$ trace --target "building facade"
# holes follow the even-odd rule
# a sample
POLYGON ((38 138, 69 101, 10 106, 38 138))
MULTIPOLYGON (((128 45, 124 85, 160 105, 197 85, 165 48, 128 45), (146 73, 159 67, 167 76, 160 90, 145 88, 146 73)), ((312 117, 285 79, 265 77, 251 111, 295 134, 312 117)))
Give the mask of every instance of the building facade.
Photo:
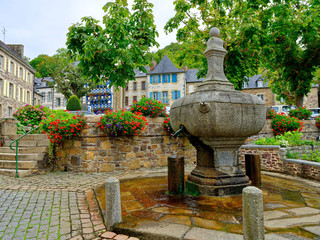
POLYGON ((12 117, 13 113, 19 108, 27 104, 33 105, 34 95, 33 87, 34 83, 34 77, 35 71, 27 62, 23 60, 24 56, 24 45, 8 45, 0 41, 0 118, 8 117, 12 117))

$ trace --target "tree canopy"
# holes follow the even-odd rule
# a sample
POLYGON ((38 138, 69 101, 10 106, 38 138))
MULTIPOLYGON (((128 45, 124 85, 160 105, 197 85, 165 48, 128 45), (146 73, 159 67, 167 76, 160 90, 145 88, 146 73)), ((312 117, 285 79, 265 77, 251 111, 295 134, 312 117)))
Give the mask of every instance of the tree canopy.
POLYGON ((107 76, 111 81, 111 85, 124 87, 129 80, 133 80, 135 75, 133 69, 138 68, 142 71, 146 71, 144 67, 147 63, 147 59, 146 54, 151 46, 158 46, 155 38, 158 34, 154 23, 152 9, 153 5, 146 0, 134 0, 131 12, 128 8, 127 0, 116 0, 106 4, 103 8, 106 14, 103 18, 103 22, 104 26, 100 26, 98 21, 90 17, 86 17, 82 18, 82 23, 78 23, 71 26, 67 35, 67 48, 72 55, 77 55, 80 62, 79 65, 83 70, 83 75, 91 81, 98 83, 107 76))
POLYGON ((316 0, 280 0, 276 1, 265 0, 232 1, 210 0, 175 0, 176 15, 167 22, 165 29, 170 32, 178 28, 177 37, 178 42, 189 42, 194 48, 191 54, 203 59, 200 74, 205 75, 207 66, 206 60, 201 53, 205 50, 210 28, 215 26, 221 29, 221 37, 225 42, 225 47, 228 52, 225 61, 225 71, 228 78, 237 89, 241 89, 245 76, 251 76, 257 73, 259 67, 264 66, 268 71, 267 77, 271 79, 271 88, 279 97, 283 97, 286 101, 301 105, 303 97, 310 91, 314 66, 319 65, 320 47, 319 35, 320 25, 320 2, 316 0))

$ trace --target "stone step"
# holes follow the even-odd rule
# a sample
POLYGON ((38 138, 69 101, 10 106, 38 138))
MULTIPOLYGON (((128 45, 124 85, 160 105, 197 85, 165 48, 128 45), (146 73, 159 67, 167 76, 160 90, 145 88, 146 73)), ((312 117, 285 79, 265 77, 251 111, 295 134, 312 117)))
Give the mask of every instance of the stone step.
MULTIPOLYGON (((16 170, 14 169, 0 169, 0 174, 2 175, 14 177, 16 176, 16 170)), ((32 175, 33 171, 31 170, 18 170, 18 176, 20 177, 24 177, 32 175)))
MULTIPOLYGON (((23 138, 18 141, 18 147, 44 147, 49 146, 49 139, 31 140, 25 139, 23 138)), ((12 141, 8 141, 6 140, 4 144, 5 147, 9 147, 12 141)), ((16 143, 13 143, 12 146, 15 147, 16 143)))
MULTIPOLYGON (((45 153, 41 152, 43 153, 29 154, 18 154, 18 161, 32 161, 43 160, 45 153)), ((16 154, 14 153, 3 153, 1 154, 0 155, 0 160, 15 161, 16 157, 16 154)))
MULTIPOLYGON (((39 153, 48 152, 48 147, 24 147, 20 148, 19 146, 18 151, 18 153, 21 154, 35 153, 39 153)), ((10 147, 0 147, 0 154, 5 153, 15 153, 15 146, 14 148, 13 146, 14 150, 10 149, 10 147)))
MULTIPOLYGON (((45 140, 47 139, 47 135, 45 134, 30 134, 25 136, 20 140, 24 139, 27 140, 45 140)), ((14 140, 22 136, 21 134, 16 134, 14 135, 9 135, 8 137, 12 140, 14 140)))
MULTIPOLYGON (((38 164, 37 161, 18 161, 18 170, 23 169, 28 170, 37 169, 38 164)), ((0 160, 0 168, 5 169, 15 169, 16 167, 16 163, 17 162, 13 161, 0 160)))

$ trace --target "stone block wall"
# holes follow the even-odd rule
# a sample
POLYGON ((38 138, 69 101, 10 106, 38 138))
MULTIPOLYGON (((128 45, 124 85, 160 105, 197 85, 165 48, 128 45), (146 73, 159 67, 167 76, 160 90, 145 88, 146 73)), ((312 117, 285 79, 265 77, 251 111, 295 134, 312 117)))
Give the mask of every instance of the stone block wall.
POLYGON ((293 153, 297 152, 301 154, 311 151, 320 149, 320 146, 313 146, 315 147, 307 146, 302 146, 286 148, 280 148, 280 146, 269 146, 247 145, 243 145, 239 151, 239 156, 242 168, 245 169, 245 154, 254 154, 260 156, 261 169, 263 170, 276 172, 283 173, 290 175, 311 179, 320 181, 320 163, 309 161, 293 159, 286 159, 286 154, 288 150, 293 153))
POLYGON ((83 130, 79 139, 66 141, 64 144, 56 149, 57 165, 58 169, 62 170, 66 169, 77 172, 112 172, 116 170, 129 170, 148 169, 167 165, 167 156, 174 155, 184 156, 186 164, 196 162, 196 152, 194 147, 190 144, 186 138, 177 138, 171 139, 167 132, 163 130, 162 123, 164 118, 148 118, 148 125, 145 129, 139 136, 125 137, 108 137, 97 125, 100 116, 88 116, 86 128, 83 130))

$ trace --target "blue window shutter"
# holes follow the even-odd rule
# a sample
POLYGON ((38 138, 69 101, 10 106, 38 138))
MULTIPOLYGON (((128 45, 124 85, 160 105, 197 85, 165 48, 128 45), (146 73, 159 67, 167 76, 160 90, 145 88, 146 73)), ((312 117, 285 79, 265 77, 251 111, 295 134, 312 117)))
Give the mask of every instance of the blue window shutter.
POLYGON ((172 82, 177 82, 177 74, 172 74, 172 82))
POLYGON ((175 91, 172 91, 172 99, 175 100, 175 91))
POLYGON ((162 83, 165 83, 165 75, 162 75, 162 83))
POLYGON ((181 98, 180 97, 180 90, 178 91, 178 95, 177 99, 181 98))
POLYGON ((150 84, 152 84, 152 75, 150 75, 150 84))
POLYGON ((158 75, 158 83, 161 83, 161 75, 158 75))
POLYGON ((161 101, 161 92, 158 92, 158 100, 161 101))
POLYGON ((150 92, 150 98, 152 98, 152 92, 150 92))
POLYGON ((170 74, 168 74, 168 83, 170 83, 170 74))

